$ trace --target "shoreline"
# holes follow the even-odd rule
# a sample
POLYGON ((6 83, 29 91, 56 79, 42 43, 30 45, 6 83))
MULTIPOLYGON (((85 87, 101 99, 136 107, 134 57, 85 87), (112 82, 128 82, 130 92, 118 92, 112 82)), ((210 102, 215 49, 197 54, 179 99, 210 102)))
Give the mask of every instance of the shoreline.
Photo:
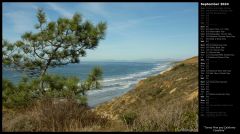
MULTIPOLYGON (((131 85, 129 86, 131 87, 126 88, 127 91, 119 95, 113 96, 112 98, 102 102, 98 103, 94 105, 88 104, 88 108, 89 106, 92 110, 93 109, 101 105, 105 105, 104 104, 112 101, 126 94, 134 89, 135 89, 135 88, 139 83, 140 82, 143 80, 147 79, 147 78, 163 74, 164 73, 171 70, 178 62, 174 61, 167 64, 168 67, 161 71, 157 73, 153 74, 150 75, 140 79, 135 83, 131 85)), ((97 90, 95 91, 107 92, 109 91, 97 90)), ((108 97, 107 95, 106 98, 108 97)), ((89 103, 89 98, 88 101, 89 103)), ((94 91, 93 89, 92 91, 94 91)), ((88 95, 87 97, 89 97, 88 95)))
MULTIPOLYGON (((148 116, 146 113, 150 112, 157 107, 161 110, 155 112, 161 113, 161 111, 164 111, 169 108, 171 109, 174 108, 186 109, 185 106, 186 105, 192 106, 188 109, 192 110, 193 113, 196 112, 195 107, 198 103, 197 104, 198 76, 198 65, 197 67, 198 61, 196 56, 182 61, 176 62, 161 72, 157 75, 153 77, 148 77, 148 79, 143 80, 137 83, 134 89, 121 96, 117 97, 110 101, 105 103, 101 104, 91 110, 98 114, 108 118, 112 120, 121 120, 120 116, 130 113, 134 113, 140 117, 146 118, 144 117, 148 116)), ((156 118, 167 119, 173 117, 170 115, 174 115, 177 113, 169 111, 169 113, 166 113, 169 117, 161 117, 157 116, 156 118)))

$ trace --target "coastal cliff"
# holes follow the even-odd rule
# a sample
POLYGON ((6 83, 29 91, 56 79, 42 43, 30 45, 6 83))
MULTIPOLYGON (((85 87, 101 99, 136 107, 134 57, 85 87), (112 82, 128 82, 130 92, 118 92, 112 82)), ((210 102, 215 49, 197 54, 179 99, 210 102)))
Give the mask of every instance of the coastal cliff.
POLYGON ((175 63, 175 65, 156 76, 149 77, 141 81, 131 90, 125 94, 110 101, 102 104, 92 109, 84 105, 80 105, 73 100, 63 101, 60 103, 55 103, 52 99, 44 98, 34 102, 29 106, 19 109, 3 109, 3 131, 51 131, 55 132, 70 131, 138 131, 168 131, 172 132, 177 131, 198 131, 198 57, 194 57, 183 61, 175 63))
POLYGON ((116 98, 111 101, 102 104, 93 109, 94 112, 115 121, 121 121, 129 125, 133 131, 197 131, 198 127, 198 57, 192 57, 192 58, 176 63, 173 67, 156 76, 150 77, 139 82, 135 87, 135 88, 122 96, 116 98))

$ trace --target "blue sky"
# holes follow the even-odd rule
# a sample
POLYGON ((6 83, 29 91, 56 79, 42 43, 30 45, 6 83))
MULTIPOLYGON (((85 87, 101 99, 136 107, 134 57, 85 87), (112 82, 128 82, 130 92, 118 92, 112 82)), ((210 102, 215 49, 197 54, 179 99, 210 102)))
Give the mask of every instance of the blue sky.
POLYGON ((84 20, 89 20, 95 23, 95 24, 101 21, 106 21, 108 26, 105 39, 100 42, 98 48, 94 50, 87 50, 87 57, 81 58, 84 60, 128 60, 151 59, 162 59, 166 58, 183 59, 198 55, 198 3, 173 3, 175 2, 167 3, 162 2, 156 3, 129 3, 131 2, 123 3, 88 3, 84 2, 72 3, 24 3, 3 3, 3 38, 13 42, 20 39, 21 35, 25 32, 30 31, 34 31, 34 26, 37 22, 36 16, 36 10, 40 7, 44 9, 47 16, 47 20, 52 21, 56 21, 58 17, 66 17, 70 18, 76 12, 82 14, 84 20))

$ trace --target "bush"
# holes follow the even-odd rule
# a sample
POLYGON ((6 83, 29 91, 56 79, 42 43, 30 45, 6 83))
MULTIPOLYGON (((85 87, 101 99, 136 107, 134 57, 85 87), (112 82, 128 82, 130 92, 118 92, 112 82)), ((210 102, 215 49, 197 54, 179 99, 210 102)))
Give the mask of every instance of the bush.
POLYGON ((81 98, 78 90, 80 90, 78 85, 79 81, 79 79, 75 77, 67 77, 56 75, 46 75, 43 79, 43 80, 45 91, 42 97, 42 95, 40 87, 40 80, 37 78, 30 81, 27 77, 23 77, 20 82, 16 85, 15 85, 11 82, 7 80, 3 80, 3 105, 8 108, 14 108, 25 106, 30 104, 33 100, 34 99, 45 97, 52 98, 66 98, 71 99, 75 98, 76 99, 80 98, 80 102, 82 100, 84 101, 80 103, 82 104, 86 104, 86 98, 84 99, 81 98), (77 95, 78 93, 78 97, 76 97, 77 95))
POLYGON ((59 75, 46 75, 41 78, 35 78, 31 80, 28 79, 28 77, 23 77, 20 82, 16 85, 7 80, 3 80, 3 105, 6 107, 10 108, 22 106, 25 106, 29 104, 33 101, 33 99, 45 97, 52 98, 58 98, 73 99, 77 100, 80 104, 86 105, 87 103, 87 99, 85 93, 88 90, 95 88, 100 88, 100 84, 99 82, 102 78, 102 71, 100 67, 95 67, 89 75, 86 81, 80 83, 80 79, 76 77, 72 76, 68 77, 59 75))
POLYGON ((8 113, 3 115, 3 131, 38 131, 49 132, 82 131, 90 130, 95 126, 98 128, 103 128, 109 124, 109 119, 97 115, 93 112, 86 106, 78 104, 75 100, 57 101, 53 99, 47 98, 43 98, 33 103, 32 107, 29 107, 21 111, 17 109, 15 110, 19 112, 16 112, 13 116, 8 113))
POLYGON ((23 78, 21 82, 16 86, 14 84, 7 80, 3 80, 3 100, 3 106, 9 108, 17 108, 29 105, 32 101, 33 97, 34 99, 32 92, 32 87, 28 82, 26 78, 23 78))
POLYGON ((3 82, 2 89, 3 89, 2 94, 3 92, 2 98, 3 104, 7 102, 8 100, 8 96, 9 96, 14 93, 15 87, 12 83, 8 80, 3 79, 2 84, 3 82))
POLYGON ((137 114, 134 112, 126 112, 128 113, 124 113, 121 117, 122 121, 123 121, 128 125, 132 125, 137 117, 137 114))
POLYGON ((62 97, 73 98, 79 89, 78 83, 80 82, 78 78, 76 77, 68 77, 57 75, 47 75, 43 77, 43 82, 45 90, 45 95, 47 95, 49 97, 62 97))

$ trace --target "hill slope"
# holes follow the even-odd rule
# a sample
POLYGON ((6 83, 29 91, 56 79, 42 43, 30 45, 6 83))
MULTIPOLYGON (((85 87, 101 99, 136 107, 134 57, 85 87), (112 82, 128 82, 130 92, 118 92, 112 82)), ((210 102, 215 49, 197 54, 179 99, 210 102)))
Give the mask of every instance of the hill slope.
POLYGON ((109 118, 109 119, 125 123, 130 131, 197 131, 198 127, 198 57, 195 57, 179 62, 172 68, 159 75, 150 77, 139 82, 135 87, 135 88, 124 95, 114 99, 114 100, 105 103, 93 109, 96 113, 104 116, 109 118))

